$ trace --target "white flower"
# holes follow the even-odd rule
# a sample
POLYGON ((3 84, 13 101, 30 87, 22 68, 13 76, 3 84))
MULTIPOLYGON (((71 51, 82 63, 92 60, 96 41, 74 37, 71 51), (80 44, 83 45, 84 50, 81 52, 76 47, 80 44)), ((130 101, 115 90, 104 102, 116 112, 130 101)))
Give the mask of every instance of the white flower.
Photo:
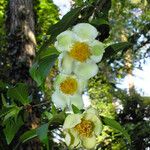
POLYGON ((104 44, 94 39, 97 37, 98 33, 95 27, 87 23, 80 23, 73 27, 72 31, 68 30, 63 32, 57 36, 57 41, 55 42, 55 46, 58 50, 58 51, 62 52, 59 57, 59 70, 64 73, 67 74, 74 73, 79 77, 85 80, 87 80, 92 77, 96 75, 98 71, 98 67, 95 63, 99 62, 102 58, 104 51, 104 44), (82 70, 83 73, 85 69, 85 73, 86 72, 84 75, 80 75, 78 71, 78 70, 82 70), (88 66, 83 64, 85 64, 88 63, 88 66))
POLYGON ((52 95, 52 100, 56 106, 56 107, 64 109, 66 107, 72 108, 71 107, 72 104, 79 108, 80 109, 84 108, 83 107, 82 93, 87 83, 88 82, 83 81, 79 79, 74 75, 67 75, 61 74, 59 75, 58 75, 54 84, 55 91, 52 95))
POLYGON ((71 148, 77 148, 82 146, 87 149, 91 149, 95 147, 96 143, 96 137, 101 133, 102 129, 102 124, 98 116, 97 112, 93 109, 89 109, 82 114, 72 114, 67 116, 64 122, 63 129, 64 129, 65 137, 66 144, 71 148))

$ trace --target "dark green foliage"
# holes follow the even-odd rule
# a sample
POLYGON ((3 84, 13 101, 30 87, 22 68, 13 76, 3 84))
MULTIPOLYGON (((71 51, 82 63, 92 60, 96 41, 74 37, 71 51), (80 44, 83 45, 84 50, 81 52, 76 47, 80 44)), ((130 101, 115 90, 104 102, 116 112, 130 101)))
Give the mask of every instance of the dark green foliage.
POLYGON ((24 124, 21 118, 22 117, 18 117, 18 118, 14 120, 15 119, 9 119, 4 123, 5 127, 4 132, 6 138, 7 144, 10 144, 14 137, 17 132, 22 125, 24 124))
POLYGON ((51 35, 49 39, 46 40, 43 44, 40 49, 40 51, 44 50, 44 49, 54 42, 55 39, 58 34, 66 30, 70 27, 74 25, 76 23, 76 19, 77 20, 81 10, 81 8, 76 8, 72 10, 65 15, 59 22, 54 25, 49 27, 48 32, 48 33, 46 34, 51 35))
POLYGON ((23 134, 21 135, 19 140, 21 141, 19 142, 25 143, 25 142, 34 138, 37 137, 36 130, 34 129, 27 131, 23 134))
POLYGON ((26 85, 22 83, 18 83, 17 85, 16 83, 16 86, 12 88, 8 89, 7 95, 10 99, 17 100, 23 105, 26 105, 30 103, 29 94, 28 93, 28 89, 27 85, 26 85))
POLYGON ((53 66, 57 58, 59 53, 58 52, 54 47, 48 47, 50 48, 46 48, 43 52, 42 50, 37 57, 37 58, 32 66, 30 70, 30 73, 32 77, 37 83, 38 86, 43 86, 46 78, 48 75, 50 71, 50 70, 53 66))
POLYGON ((45 144, 46 144, 50 143, 48 141, 48 125, 50 124, 47 123, 42 125, 38 128, 37 127, 36 133, 39 138, 41 141, 42 142, 45 144))
POLYGON ((118 57, 124 56, 123 55, 128 49, 132 47, 132 44, 128 42, 123 42, 119 43, 113 44, 109 46, 105 49, 105 52, 103 56, 103 61, 109 60, 109 63, 113 62, 116 58, 116 54, 120 53, 118 54, 120 54, 118 57))

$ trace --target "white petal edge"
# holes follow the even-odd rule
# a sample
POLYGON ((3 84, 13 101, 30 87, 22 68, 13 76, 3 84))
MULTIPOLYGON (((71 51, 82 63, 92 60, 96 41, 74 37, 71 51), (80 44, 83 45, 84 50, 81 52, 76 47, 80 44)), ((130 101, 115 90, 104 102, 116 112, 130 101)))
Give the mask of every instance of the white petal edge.
POLYGON ((65 135, 65 142, 67 145, 68 147, 71 143, 71 135, 67 132, 65 135))
POLYGON ((76 64, 74 68, 74 73, 77 75, 79 79, 86 80, 90 79, 90 78, 95 76, 98 72, 98 67, 95 63, 91 62, 86 62, 88 63, 84 63, 76 64))
POLYGON ((62 52, 65 51, 69 51, 70 48, 76 40, 75 36, 76 38, 76 36, 72 31, 68 30, 65 31, 59 34, 56 38, 57 40, 54 45, 58 51, 62 52))
POLYGON ((62 94, 57 91, 55 91, 52 95, 52 101, 55 105, 58 109, 59 108, 64 109, 67 105, 67 101, 66 97, 62 95, 62 94))
POLYGON ((91 58, 95 63, 96 61, 96 63, 101 61, 104 51, 105 47, 103 43, 97 40, 94 40, 93 42, 89 44, 91 47, 91 51, 92 55, 91 58))
POLYGON ((74 60, 66 53, 62 53, 59 55, 58 62, 58 68, 61 73, 70 74, 72 73, 73 68, 73 64, 74 60))
POLYGON ((75 94, 77 95, 72 96, 70 99, 71 106, 72 104, 75 105, 77 108, 82 109, 83 109, 84 105, 82 98, 82 97, 83 96, 79 95, 75 94))
POLYGON ((92 55, 90 58, 92 59, 90 60, 92 60, 96 63, 100 62, 102 59, 103 55, 97 56, 92 55))
POLYGON ((88 80, 86 80, 78 79, 79 91, 79 93, 82 93, 84 91, 88 84, 88 80))
POLYGON ((79 38, 83 40, 81 41, 91 40, 96 38, 98 34, 98 32, 96 28, 88 23, 80 23, 76 25, 75 25, 72 30, 75 34, 76 33, 79 38))
POLYGON ((82 116, 81 114, 71 114, 67 116, 65 120, 63 125, 63 129, 69 129, 74 127, 81 122, 82 116))
POLYGON ((83 146, 87 149, 93 149, 95 147, 96 143, 96 138, 93 134, 93 136, 88 138, 84 137, 82 137, 82 142, 83 146))
POLYGON ((70 133, 72 137, 72 140, 74 140, 70 142, 72 142, 70 146, 70 148, 73 148, 71 149, 80 147, 81 141, 78 134, 74 129, 70 129, 70 133))
POLYGON ((94 108, 90 107, 92 108, 88 108, 85 112, 86 113, 93 114, 98 116, 98 111, 94 108))

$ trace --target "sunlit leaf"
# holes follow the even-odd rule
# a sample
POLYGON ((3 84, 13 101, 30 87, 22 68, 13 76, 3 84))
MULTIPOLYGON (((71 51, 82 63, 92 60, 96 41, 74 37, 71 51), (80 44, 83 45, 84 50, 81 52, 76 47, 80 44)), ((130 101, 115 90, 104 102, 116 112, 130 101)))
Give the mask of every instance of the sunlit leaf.
POLYGON ((127 139, 130 144, 131 144, 131 139, 129 135, 125 129, 116 121, 110 118, 102 116, 103 117, 101 117, 104 124, 105 125, 110 127, 118 131, 118 132, 122 133, 123 136, 127 139))

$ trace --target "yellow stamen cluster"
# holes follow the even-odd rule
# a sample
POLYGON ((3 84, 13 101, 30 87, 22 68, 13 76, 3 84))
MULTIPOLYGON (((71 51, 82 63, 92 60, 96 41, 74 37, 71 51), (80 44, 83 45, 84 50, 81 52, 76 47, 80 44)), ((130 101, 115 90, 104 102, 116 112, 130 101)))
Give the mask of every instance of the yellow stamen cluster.
POLYGON ((73 94, 77 91, 78 85, 77 81, 76 80, 76 79, 69 77, 65 79, 60 85, 60 89, 63 93, 72 95, 73 94))
POLYGON ((69 53, 70 56, 75 59, 81 62, 83 62, 87 60, 90 56, 91 54, 89 45, 85 44, 87 43, 82 42, 79 42, 75 43, 69 53))
POLYGON ((80 124, 78 124, 74 127, 77 132, 78 132, 80 136, 86 137, 90 137, 92 134, 94 126, 92 122, 88 120, 82 120, 80 124))

